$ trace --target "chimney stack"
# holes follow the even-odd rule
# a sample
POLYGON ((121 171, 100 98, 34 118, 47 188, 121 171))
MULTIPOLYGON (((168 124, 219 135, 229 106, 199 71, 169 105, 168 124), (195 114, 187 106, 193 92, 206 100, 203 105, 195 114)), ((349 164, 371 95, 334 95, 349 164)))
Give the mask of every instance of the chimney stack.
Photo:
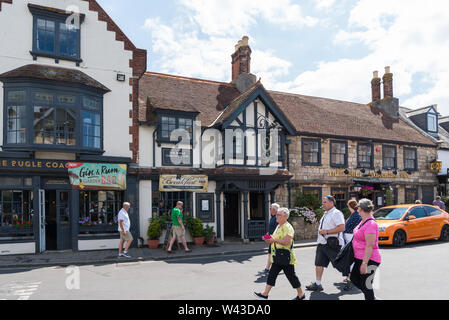
POLYGON ((251 55, 252 52, 250 48, 248 43, 249 39, 246 35, 238 43, 235 47, 235 51, 232 57, 232 82, 235 82, 238 77, 243 73, 250 73, 250 69, 251 55))
POLYGON ((385 68, 385 73, 383 77, 384 97, 385 98, 393 98, 393 75, 390 70, 390 67, 388 66, 386 67, 385 68))
POLYGON ((372 102, 377 101, 381 99, 381 78, 380 80, 378 71, 374 71, 373 76, 372 83, 371 81, 372 91, 372 102))

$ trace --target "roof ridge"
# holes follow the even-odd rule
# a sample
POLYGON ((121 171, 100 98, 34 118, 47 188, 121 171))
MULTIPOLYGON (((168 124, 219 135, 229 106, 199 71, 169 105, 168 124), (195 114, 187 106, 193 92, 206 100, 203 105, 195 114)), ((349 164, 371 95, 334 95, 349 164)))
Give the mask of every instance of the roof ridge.
POLYGON ((185 76, 177 75, 162 73, 146 71, 145 74, 146 75, 152 75, 164 77, 169 78, 173 78, 183 80, 193 81, 210 83, 226 85, 232 86, 236 86, 233 84, 228 82, 224 82, 212 80, 203 79, 190 77, 185 76))
POLYGON ((301 94, 288 92, 284 92, 275 90, 266 90, 270 93, 280 94, 285 95, 300 97, 310 98, 317 99, 322 99, 327 101, 331 101, 347 103, 355 104, 364 106, 368 106, 370 104, 366 103, 362 103, 344 100, 337 99, 333 98, 329 98, 316 96, 313 96, 301 94))

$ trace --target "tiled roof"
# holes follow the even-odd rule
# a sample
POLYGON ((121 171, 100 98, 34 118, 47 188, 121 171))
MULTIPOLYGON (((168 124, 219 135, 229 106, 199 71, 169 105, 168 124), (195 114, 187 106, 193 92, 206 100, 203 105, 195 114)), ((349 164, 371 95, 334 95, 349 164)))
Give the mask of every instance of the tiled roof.
MULTIPOLYGON (((393 120, 376 108, 370 105, 273 91, 266 91, 297 131, 303 135, 316 135, 333 136, 345 138, 360 138, 435 146, 433 140, 421 133, 401 119, 393 120)), ((202 121, 202 126, 208 126, 215 122, 219 123, 223 121, 238 108, 238 104, 245 100, 257 86, 256 84, 241 95, 233 84, 196 79, 153 73, 145 73, 140 82, 140 121, 147 121, 152 110, 159 109, 199 112, 198 119, 202 121), (150 111, 147 108, 146 96, 150 105, 150 111)))
POLYGON ((0 74, 0 79, 8 79, 27 78, 47 80, 77 84, 97 88, 109 92, 110 90, 99 82, 82 72, 78 70, 35 64, 29 64, 7 72, 0 74))

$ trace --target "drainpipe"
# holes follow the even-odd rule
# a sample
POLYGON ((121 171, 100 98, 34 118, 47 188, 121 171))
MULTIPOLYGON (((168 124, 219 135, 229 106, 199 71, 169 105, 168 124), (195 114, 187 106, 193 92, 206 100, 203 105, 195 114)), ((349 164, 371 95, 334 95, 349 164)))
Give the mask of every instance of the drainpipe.
POLYGON ((155 154, 156 150, 155 141, 155 137, 157 129, 157 125, 153 133, 153 168, 156 168, 156 164, 155 162, 156 158, 155 154))

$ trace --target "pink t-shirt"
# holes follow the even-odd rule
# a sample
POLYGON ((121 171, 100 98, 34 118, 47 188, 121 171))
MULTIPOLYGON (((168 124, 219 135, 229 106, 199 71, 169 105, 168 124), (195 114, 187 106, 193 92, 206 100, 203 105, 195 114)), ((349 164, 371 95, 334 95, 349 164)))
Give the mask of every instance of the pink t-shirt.
POLYGON ((379 231, 377 223, 375 220, 367 221, 362 227, 363 222, 358 225, 354 230, 353 246, 354 254, 355 259, 363 260, 364 259, 366 243, 365 238, 365 234, 376 234, 376 238, 372 253, 370 260, 375 261, 373 262, 381 263, 381 257, 378 244, 379 231))

